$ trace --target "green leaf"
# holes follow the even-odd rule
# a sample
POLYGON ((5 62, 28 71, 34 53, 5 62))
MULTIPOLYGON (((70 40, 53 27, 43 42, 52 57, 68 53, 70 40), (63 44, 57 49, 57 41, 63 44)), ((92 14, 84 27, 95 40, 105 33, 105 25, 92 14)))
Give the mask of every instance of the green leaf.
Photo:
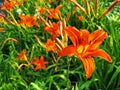
POLYGON ((112 76, 107 86, 108 89, 109 87, 113 82, 114 80, 120 72, 120 66, 118 67, 117 68, 117 69, 112 76))
POLYGON ((83 89, 87 90, 86 89, 88 90, 89 87, 92 82, 96 80, 89 80, 91 81, 86 81, 85 83, 80 86, 79 90, 85 90, 83 89))
POLYGON ((44 90, 42 89, 37 85, 35 83, 31 83, 32 86, 37 90, 44 90))

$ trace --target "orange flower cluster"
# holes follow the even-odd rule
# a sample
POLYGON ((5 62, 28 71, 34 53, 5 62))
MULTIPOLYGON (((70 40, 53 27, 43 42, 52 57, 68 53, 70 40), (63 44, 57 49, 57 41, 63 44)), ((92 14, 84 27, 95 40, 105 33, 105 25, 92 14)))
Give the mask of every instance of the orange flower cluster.
MULTIPOLYGON (((48 63, 47 61, 44 61, 44 57, 42 56, 39 58, 41 59, 35 58, 34 59, 32 62, 32 64, 36 66, 34 69, 34 71, 36 71, 40 69, 41 68, 45 70, 46 68, 45 64, 49 64, 48 63)), ((24 50, 22 50, 22 52, 18 54, 18 56, 17 60, 24 60, 30 63, 26 56, 26 51, 24 50)))
POLYGON ((14 7, 20 5, 27 0, 4 0, 4 2, 1 9, 9 11, 13 10, 14 7))
MULTIPOLYGON (((30 16, 30 13, 29 15, 19 14, 19 16, 20 20, 18 21, 11 12, 15 6, 21 5, 26 0, 5 0, 3 4, 1 9, 5 10, 8 12, 9 16, 9 18, 3 14, 0 14, 0 19, 4 19, 10 24, 20 27, 23 25, 24 25, 29 28, 33 27, 34 26, 40 27, 39 23, 37 23, 37 19, 38 20, 44 24, 44 30, 49 33, 52 37, 52 39, 48 38, 47 37, 47 42, 43 44, 36 35, 34 35, 38 43, 43 47, 45 47, 47 52, 52 51, 54 52, 52 53, 57 53, 58 55, 59 56, 76 55, 82 62, 83 63, 87 78, 90 78, 95 68, 94 58, 92 57, 99 57, 104 59, 108 61, 108 62, 112 62, 112 60, 108 53, 101 49, 99 47, 107 36, 108 36, 106 32, 103 30, 97 30, 91 33, 87 30, 85 29, 79 30, 76 28, 72 26, 67 26, 66 21, 68 21, 70 14, 64 18, 63 19, 60 11, 60 7, 61 9, 62 5, 59 5, 55 8, 48 9, 47 7, 36 7, 37 11, 34 16, 30 16), (69 37, 72 42, 72 44, 68 45, 69 39, 68 39, 69 37), (42 16, 46 18, 47 19, 42 18, 42 16), (55 19, 55 22, 52 22, 52 20, 54 21, 55 19), (65 19, 68 18, 67 20, 65 19)), ((35 59, 31 62, 30 63, 31 59, 29 61, 26 55, 26 51, 24 49, 22 52, 18 54, 18 56, 17 60, 24 60, 29 64, 31 65, 32 64, 36 66, 34 69, 35 72, 41 68, 46 70, 46 66, 45 65, 49 63, 43 59, 45 58, 42 56, 39 58, 33 58, 35 59)), ((89 17, 90 15, 90 10, 91 10, 89 6, 88 0, 84 1, 86 2, 86 9, 82 7, 78 4, 76 0, 68 0, 71 2, 75 4, 76 8, 79 8, 83 13, 89 17)), ((107 9, 102 13, 102 16, 106 15, 120 0, 115 0, 115 2, 107 9)), ((84 16, 78 16, 79 21, 83 21, 84 20, 84 16)), ((0 32, 5 30, 4 29, 4 28, 0 28, 0 32)), ((98 13, 97 12, 97 8, 94 8, 96 9, 94 12, 98 13)), ((52 0, 47 0, 50 2, 52 2, 52 0)), ((76 11, 76 10, 77 9, 73 10, 76 11)), ((97 3, 96 6, 97 7, 97 3)))

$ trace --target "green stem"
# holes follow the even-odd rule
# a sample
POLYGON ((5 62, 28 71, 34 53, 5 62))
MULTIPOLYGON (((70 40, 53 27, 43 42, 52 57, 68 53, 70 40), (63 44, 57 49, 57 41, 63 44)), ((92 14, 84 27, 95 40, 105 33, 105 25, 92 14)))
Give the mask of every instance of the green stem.
POLYGON ((21 27, 20 26, 14 17, 12 13, 8 11, 8 12, 10 15, 13 21, 17 27, 21 27))

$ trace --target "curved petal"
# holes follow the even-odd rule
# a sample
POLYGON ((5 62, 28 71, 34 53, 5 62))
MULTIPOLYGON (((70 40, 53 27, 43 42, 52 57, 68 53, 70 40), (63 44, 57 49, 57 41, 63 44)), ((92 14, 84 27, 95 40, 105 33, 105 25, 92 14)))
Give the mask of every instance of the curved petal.
POLYGON ((86 73, 86 77, 89 78, 90 78, 95 68, 94 59, 91 57, 88 57, 84 58, 79 58, 81 59, 84 66, 85 71, 86 73))
POLYGON ((112 62, 112 60, 108 53, 101 49, 99 49, 97 50, 93 52, 92 52, 91 56, 96 56, 104 59, 108 61, 108 62, 112 62))
POLYGON ((32 64, 37 65, 39 63, 39 59, 38 58, 34 58, 34 61, 32 61, 32 64))
POLYGON ((61 50, 58 54, 58 56, 66 56, 72 54, 76 54, 76 51, 75 46, 71 45, 61 50))
POLYGON ((87 38, 89 36, 90 32, 86 29, 81 29, 80 32, 82 32, 82 38, 87 38))
POLYGON ((40 69, 41 67, 40 66, 36 66, 34 69, 34 71, 36 71, 40 69))
MULTIPOLYGON (((82 33, 81 38, 82 38, 82 42, 85 42, 84 43, 85 44, 89 43, 88 40, 90 32, 86 29, 81 29, 80 32, 82 33)), ((83 44, 83 43, 82 43, 82 44, 83 44)))
POLYGON ((103 30, 97 30, 95 31, 89 35, 89 42, 94 43, 101 42, 107 37, 107 33, 103 30))
POLYGON ((76 46, 81 42, 80 38, 81 40, 80 35, 80 31, 75 28, 76 27, 69 26, 67 27, 65 27, 64 31, 65 29, 65 31, 68 35, 72 41, 73 45, 76 46))
POLYGON ((89 49, 90 50, 96 50, 102 43, 102 41, 100 41, 93 44, 90 44, 89 49))

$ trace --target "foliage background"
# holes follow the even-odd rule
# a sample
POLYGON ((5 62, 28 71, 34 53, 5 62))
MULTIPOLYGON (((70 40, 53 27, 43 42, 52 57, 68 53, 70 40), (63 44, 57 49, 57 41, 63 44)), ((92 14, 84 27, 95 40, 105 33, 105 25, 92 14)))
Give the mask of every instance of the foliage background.
MULTIPOLYGON (((0 32, 0 44, 1 48, 0 53, 0 90, 94 90, 120 90, 120 36, 120 4, 117 4, 114 9, 105 16, 100 19, 99 20, 92 16, 89 18, 86 17, 84 21, 82 21, 82 22, 77 19, 77 15, 84 15, 78 10, 77 10, 75 15, 71 16, 68 22, 67 21, 67 25, 71 25, 74 26, 79 29, 84 28, 85 28, 91 31, 91 32, 98 29, 103 29, 107 32, 109 36, 108 37, 101 46, 101 48, 108 52, 112 58, 113 62, 111 63, 106 62, 105 60, 101 60, 100 58, 95 58, 96 69, 95 70, 91 78, 90 79, 86 79, 84 69, 81 61, 77 58, 75 56, 70 59, 68 58, 70 57, 57 57, 55 53, 55 57, 58 60, 54 63, 52 63, 53 59, 52 55, 52 51, 51 53, 46 52, 45 48, 41 47, 36 41, 34 35, 38 35, 40 39, 42 42, 46 42, 47 38, 50 37, 49 34, 44 32, 44 26, 41 22, 37 22, 40 24, 40 28, 33 27, 28 30, 24 30, 24 28, 18 28, 11 25, 0 24, 0 27, 4 27, 5 28, 5 32, 0 32), (24 62, 25 61, 18 61, 16 60, 18 53, 25 48, 27 52, 27 56, 30 57, 30 55, 37 57, 42 56, 46 57, 45 58, 49 63, 47 71, 41 70, 35 72, 30 68, 26 67, 22 67, 19 71, 17 69, 19 65, 20 64, 24 62), (2 48, 3 43, 6 39, 7 38, 14 38, 18 40, 18 43, 13 42, 8 40, 2 48), (57 70, 54 69, 57 68, 57 70)), ((33 15, 35 14, 35 10, 33 7, 38 5, 42 7, 43 6, 49 7, 50 8, 55 7, 60 4, 64 6, 60 9, 62 13, 62 16, 67 17, 68 13, 72 13, 74 5, 66 0, 61 0, 57 2, 55 0, 51 3, 48 2, 44 0, 42 0, 39 2, 36 0, 27 0, 22 6, 18 7, 15 8, 12 13, 14 13, 15 18, 19 20, 18 16, 16 12, 17 9, 20 8, 22 9, 23 13, 33 15)), ((100 0, 99 3, 99 10, 98 15, 99 15, 110 5, 113 0, 100 0)), ((80 4, 84 7, 83 0, 77 0, 80 4)))

